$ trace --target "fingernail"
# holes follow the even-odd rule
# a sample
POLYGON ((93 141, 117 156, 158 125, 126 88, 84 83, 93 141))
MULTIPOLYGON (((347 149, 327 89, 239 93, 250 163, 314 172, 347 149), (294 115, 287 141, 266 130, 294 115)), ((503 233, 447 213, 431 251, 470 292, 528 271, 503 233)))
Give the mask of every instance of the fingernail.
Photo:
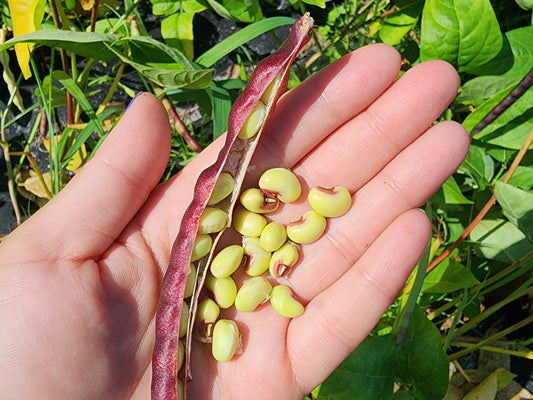
POLYGON ((125 113, 128 109, 133 103, 143 92, 139 92, 134 95, 134 96, 130 101, 124 110, 125 113))
POLYGON ((424 209, 420 208, 417 208, 415 209, 421 212, 425 215, 427 215, 427 214, 424 209))

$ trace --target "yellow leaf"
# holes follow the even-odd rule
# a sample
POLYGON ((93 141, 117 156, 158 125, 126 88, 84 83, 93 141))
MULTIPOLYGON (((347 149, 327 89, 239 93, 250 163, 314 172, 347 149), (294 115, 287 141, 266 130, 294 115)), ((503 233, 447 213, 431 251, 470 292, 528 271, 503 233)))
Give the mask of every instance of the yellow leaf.
MULTIPOLYGON (((33 32, 40 28, 40 25, 44 15, 44 11, 46 0, 8 0, 8 4, 12 21, 13 31, 14 37, 33 32)), ((31 78, 31 71, 29 67, 30 53, 33 44, 27 43, 18 43, 14 46, 19 66, 25 79, 31 78)))

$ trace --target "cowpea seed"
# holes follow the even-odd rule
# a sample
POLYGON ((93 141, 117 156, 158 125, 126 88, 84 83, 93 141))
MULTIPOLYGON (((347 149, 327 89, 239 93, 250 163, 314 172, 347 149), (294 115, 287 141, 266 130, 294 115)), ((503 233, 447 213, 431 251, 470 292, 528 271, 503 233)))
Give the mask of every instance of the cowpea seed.
POLYGON ((273 168, 264 172, 259 179, 259 186, 263 191, 274 194, 279 200, 285 203, 295 202, 299 197, 301 193, 301 186, 297 177, 289 169, 283 168, 273 168))
POLYGON ((240 206, 235 209, 233 216, 233 221, 232 221, 234 229, 242 235, 249 237, 259 237, 263 229, 266 225, 267 221, 265 217, 261 215, 247 210, 244 207, 240 206))
POLYGON ((302 244, 307 244, 316 241, 323 233, 326 227, 326 218, 312 210, 308 210, 302 217, 295 221, 289 223, 286 228, 288 238, 294 242, 302 244))
POLYGON ((261 100, 264 104, 268 105, 269 103, 276 91, 279 87, 282 79, 282 75, 280 74, 274 78, 274 79, 269 85, 262 95, 261 100))
POLYGON ((211 274, 217 278, 225 278, 230 276, 234 272, 235 272, 242 262, 243 258, 244 250, 242 246, 238 245, 230 245, 221 250, 213 259, 210 268, 211 274))
POLYGON ((178 400, 182 400, 185 398, 184 395, 184 387, 183 382, 182 380, 178 378, 176 382, 176 388, 177 398, 178 400))
POLYGON ((235 306, 238 311, 243 312, 249 312, 253 311, 261 304, 268 301, 272 286, 265 278, 258 276, 246 281, 241 287, 237 293, 235 301, 235 306))
POLYGON ((222 172, 219 177, 214 187, 209 200, 208 201, 207 205, 213 205, 218 203, 224 199, 231 194, 234 188, 235 184, 235 180, 230 174, 226 172, 222 172))
POLYGON ((288 286, 282 285, 277 285, 272 288, 270 296, 270 302, 275 311, 279 314, 285 317, 292 318, 297 317, 304 312, 304 308, 302 304, 296 300, 293 296, 292 291, 288 286))
POLYGON ((178 343, 177 361, 177 365, 176 370, 179 371, 183 365, 183 363, 185 356, 185 346, 182 340, 179 340, 178 343))
POLYGON ((208 290, 212 293, 214 300, 218 305, 221 309, 226 309, 230 307, 234 304, 235 299, 237 290, 236 285, 234 281, 231 277, 223 278, 217 278, 210 274, 208 274, 206 278, 205 284, 208 290))
POLYGON ((239 348, 240 342, 240 338, 238 326, 234 321, 226 319, 221 319, 216 322, 213 330, 212 347, 212 354, 215 359, 220 362, 227 362, 231 360, 239 348))
POLYGON ((250 276, 258 276, 262 274, 268 270, 271 256, 271 253, 267 251, 262 247, 258 238, 243 237, 242 242, 244 251, 247 257, 245 268, 245 273, 250 276))
POLYGON ((308 202, 314 211, 325 217, 338 217, 346 213, 349 209, 351 205, 351 196, 349 192, 346 188, 341 186, 329 187, 318 186, 311 189, 308 194, 308 202))
POLYGON ((198 260, 208 254, 211 248, 212 244, 212 239, 210 235, 206 234, 199 234, 196 238, 192 251, 191 256, 191 261, 193 262, 198 260))
POLYGON ((269 265, 269 272, 272 277, 278 278, 286 275, 289 270, 296 264, 299 258, 299 246, 292 242, 287 242, 279 249, 272 254, 271 259, 269 265))
POLYGON ((194 264, 190 263, 189 268, 189 272, 187 276, 184 292, 184 297, 185 299, 190 297, 191 296, 193 292, 196 279, 196 268, 194 264))
POLYGON ((206 207, 202 213, 199 220, 199 225, 198 234, 207 234, 220 232, 222 230, 227 226, 227 215, 225 211, 212 207, 206 207))
POLYGON ((287 236, 285 228, 282 224, 273 221, 267 224, 261 233, 259 238, 261 246, 266 250, 271 252, 277 250, 286 242, 287 236))
POLYGON ((267 213, 275 211, 278 208, 279 202, 277 198, 264 192, 260 189, 256 188, 249 188, 242 192, 239 199, 241 204, 248 210, 257 213, 267 213))
POLYGON ((200 302, 197 309, 196 320, 196 328, 199 339, 204 342, 210 342, 212 337, 212 332, 214 325, 218 318, 220 313, 220 308, 215 301, 209 298, 207 298, 200 302))
POLYGON ((185 302, 183 302, 182 309, 180 315, 180 321, 178 337, 182 338, 186 335, 187 331, 187 327, 189 315, 189 305, 185 302))
POLYGON ((266 115, 266 106, 262 101, 258 101, 246 119, 238 135, 239 139, 249 139, 256 135, 263 123, 264 119, 266 115))

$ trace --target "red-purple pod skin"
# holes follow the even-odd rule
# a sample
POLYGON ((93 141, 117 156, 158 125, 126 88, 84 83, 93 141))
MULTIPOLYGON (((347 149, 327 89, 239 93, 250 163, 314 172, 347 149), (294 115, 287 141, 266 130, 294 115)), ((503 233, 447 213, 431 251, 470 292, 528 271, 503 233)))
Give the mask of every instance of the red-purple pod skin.
MULTIPOLYGON (((156 316, 156 336, 152 364, 152 400, 177 400, 177 360, 179 323, 186 280, 188 274, 190 259, 201 215, 206 206, 216 181, 226 165, 231 151, 237 139, 238 134, 246 119, 270 83, 278 74, 283 73, 283 77, 272 101, 263 124, 267 121, 273 110, 276 101, 284 91, 288 80, 288 68, 300 50, 309 40, 313 22, 310 16, 307 14, 296 21, 287 39, 276 52, 259 63, 243 92, 236 100, 228 116, 228 130, 225 143, 215 163, 200 174, 194 189, 194 198, 183 216, 179 232, 172 248, 168 268, 163 279, 158 310, 156 316)), ((238 187, 242 182, 246 169, 260 134, 255 138, 245 141, 254 143, 248 147, 238 149, 232 157, 229 168, 234 175, 238 187)), ((190 347, 186 353, 184 384, 185 388, 185 399, 188 399, 188 384, 192 378, 190 368, 190 347)), ((195 311, 191 308, 191 318, 194 318, 195 311)), ((191 334, 188 332, 187 339, 190 343, 191 334)), ((234 205, 235 199, 230 203, 234 205)), ((200 270, 197 276, 201 276, 200 270)))

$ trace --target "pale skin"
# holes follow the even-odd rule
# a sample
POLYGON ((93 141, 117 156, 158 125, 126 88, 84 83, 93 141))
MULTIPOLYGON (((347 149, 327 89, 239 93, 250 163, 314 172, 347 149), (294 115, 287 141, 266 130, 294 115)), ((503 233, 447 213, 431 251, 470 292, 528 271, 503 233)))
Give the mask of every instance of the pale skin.
MULTIPOLYGON (((462 161, 468 149, 468 137, 461 125, 449 121, 430 126, 455 96, 459 77, 450 65, 437 61, 422 63, 395 81, 400 65, 399 53, 383 44, 362 48, 317 74, 282 98, 252 163, 263 169, 275 166, 291 167, 304 183, 304 190, 315 185, 344 185, 355 195, 353 206, 346 215, 329 221, 326 236, 304 248, 304 259, 287 280, 307 307, 303 315, 292 320, 279 316, 267 305, 250 314, 225 313, 236 319, 243 334, 243 353, 225 365, 214 362, 206 345, 194 346, 192 399, 301 399, 326 377, 369 334, 417 262, 430 236, 430 223, 424 213, 416 209, 433 194, 462 161)), ((154 323, 162 276, 167 267, 171 247, 198 173, 213 162, 223 142, 217 140, 169 182, 156 186, 167 161, 170 145, 168 120, 159 102, 149 94, 138 96, 95 156, 54 199, 2 241, 0 248, 0 399, 149 399, 154 323)), ((284 223, 306 208, 304 200, 275 214, 273 219, 284 223)))

